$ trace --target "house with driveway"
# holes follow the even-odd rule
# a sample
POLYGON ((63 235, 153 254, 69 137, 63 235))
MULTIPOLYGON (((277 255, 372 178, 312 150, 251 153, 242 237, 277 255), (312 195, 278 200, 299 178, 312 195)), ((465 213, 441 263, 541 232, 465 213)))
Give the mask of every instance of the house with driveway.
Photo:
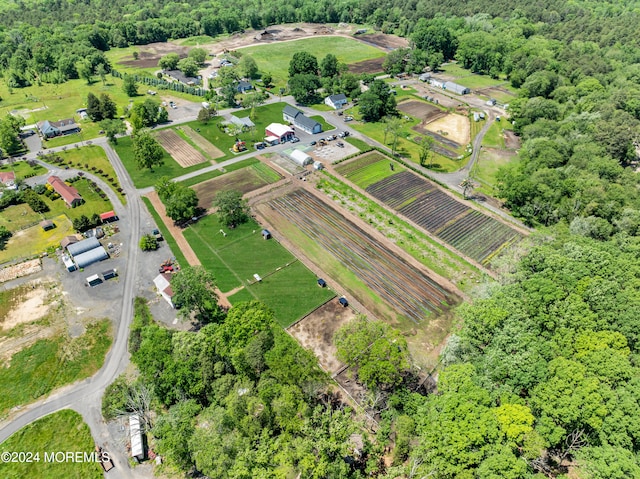
POLYGON ((68 134, 80 132, 80 128, 73 118, 56 121, 43 120, 37 123, 37 129, 41 136, 46 139, 68 134))
POLYGON ((322 132, 322 125, 318 122, 310 118, 305 116, 303 112, 287 104, 283 110, 283 120, 293 125, 294 127, 299 128, 307 133, 312 134, 322 132))
POLYGON ((336 95, 330 95, 324 99, 325 104, 337 110, 341 108, 348 103, 347 98, 345 94, 341 93, 336 95))
POLYGON ((82 204, 84 200, 75 187, 66 184, 62 179, 57 176, 52 176, 47 179, 48 184, 52 187, 55 192, 59 194, 62 199, 64 200, 68 207, 72 208, 82 204))

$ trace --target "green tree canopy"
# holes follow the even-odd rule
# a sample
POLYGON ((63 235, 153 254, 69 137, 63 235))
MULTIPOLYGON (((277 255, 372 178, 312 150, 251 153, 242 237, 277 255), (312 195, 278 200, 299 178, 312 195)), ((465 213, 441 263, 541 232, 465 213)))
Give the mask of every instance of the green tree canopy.
POLYGON ((157 141, 148 130, 138 130, 132 137, 132 147, 135 161, 138 169, 148 169, 153 170, 153 166, 158 166, 163 164, 164 151, 157 141))
POLYGON ((186 266, 173 275, 171 281, 171 286, 174 293, 173 299, 174 303, 180 307, 180 314, 183 319, 189 319, 193 313, 197 320, 203 323, 207 323, 217 318, 221 312, 217 302, 218 298, 215 291, 216 287, 216 281, 212 274, 200 266, 186 266))
POLYGON ((235 190, 229 190, 218 193, 214 198, 212 205, 217 209, 216 214, 220 222, 228 227, 234 227, 249 220, 249 209, 247 201, 242 198, 242 192, 235 190))

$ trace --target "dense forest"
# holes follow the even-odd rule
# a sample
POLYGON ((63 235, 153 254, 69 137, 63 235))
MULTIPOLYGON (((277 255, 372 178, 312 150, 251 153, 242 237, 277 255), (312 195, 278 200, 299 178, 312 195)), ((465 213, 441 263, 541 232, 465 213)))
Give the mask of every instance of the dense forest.
POLYGON ((379 422, 374 432, 363 411, 352 411, 333 391, 332 382, 320 371, 314 358, 274 324, 271 313, 257 302, 238 306, 195 332, 173 332, 155 324, 139 300, 131 340, 132 358, 141 375, 133 384, 118 380, 105 398, 104 409, 108 416, 129 408, 151 409, 146 422, 155 448, 168 459, 165 467, 220 478, 411 478, 512 479, 561 477, 607 479, 640 477, 640 332, 640 195, 637 168, 640 118, 638 2, 479 1, 474 2, 373 0, 266 2, 243 0, 234 3, 210 2, 36 1, 4 2, 0 8, 0 69, 12 89, 38 82, 62 82, 86 72, 111 69, 103 53, 111 48, 204 34, 212 36, 287 22, 355 22, 411 38, 412 49, 387 61, 388 68, 413 71, 453 58, 471 71, 505 79, 521 92, 509 105, 509 113, 522 140, 519 161, 499 172, 499 194, 513 213, 539 229, 526 246, 506 257, 498 283, 481 288, 472 301, 459 309, 460 324, 443 351, 434 391, 416 388, 416 374, 406 357, 390 359, 390 348, 370 349, 365 362, 353 363, 367 392, 365 410, 379 422), (371 364, 394 371, 393 381, 369 382, 371 364))

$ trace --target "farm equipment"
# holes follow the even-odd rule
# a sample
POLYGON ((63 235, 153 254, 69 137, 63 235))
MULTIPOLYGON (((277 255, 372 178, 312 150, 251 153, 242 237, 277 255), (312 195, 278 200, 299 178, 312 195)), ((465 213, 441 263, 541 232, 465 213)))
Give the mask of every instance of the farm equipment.
POLYGON ((173 260, 169 259, 164 261, 160 264, 159 273, 173 272, 175 268, 174 269, 174 265, 173 260))
POLYGON ((246 143, 243 141, 237 140, 232 148, 234 153, 242 152, 247 150, 246 143))

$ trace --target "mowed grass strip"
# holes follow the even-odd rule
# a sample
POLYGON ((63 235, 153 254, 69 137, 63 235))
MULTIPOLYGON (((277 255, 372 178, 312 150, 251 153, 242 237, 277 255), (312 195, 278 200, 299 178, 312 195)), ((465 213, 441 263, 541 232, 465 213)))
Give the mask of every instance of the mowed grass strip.
POLYGON ((179 264, 184 267, 189 264, 177 244, 176 240, 165 225, 162 219, 151 203, 151 201, 146 197, 141 197, 148 210, 152 216, 156 225, 161 232, 164 238, 164 242, 166 242, 179 264))
POLYGON ((287 83, 289 63, 294 53, 300 51, 305 51, 317 57, 319 62, 329 53, 336 55, 338 61, 347 65, 366 60, 382 57, 386 55, 382 50, 350 38, 336 36, 320 37, 306 38, 288 42, 281 42, 263 45, 258 45, 242 49, 243 55, 248 55, 255 59, 260 71, 267 71, 272 74, 276 84, 287 83))
POLYGON ((83 421, 81 416, 75 411, 65 409, 38 420, 28 425, 14 434, 2 444, 2 451, 31 452, 40 454, 39 461, 27 462, 0 462, 0 477, 7 478, 70 479, 100 479, 104 477, 104 473, 99 463, 90 461, 75 462, 71 461, 51 461, 45 462, 45 451, 49 454, 57 452, 74 452, 89 453, 94 452, 95 444, 88 426, 83 421))
POLYGON ((85 333, 79 337, 71 339, 65 334, 51 339, 41 340, 13 355, 10 364, 0 368, 0 390, 4 392, 0 397, 0 416, 5 414, 13 407, 30 403, 58 387, 92 375, 102 366, 106 354, 112 344, 112 333, 111 322, 105 319, 87 326, 85 333))
MULTIPOLYGON (((284 328, 306 315, 335 296, 334 292, 327 288, 320 288, 317 284, 317 277, 299 261, 295 262, 264 278, 259 282, 246 287, 236 294, 245 299, 249 292, 273 310, 277 322, 284 328)), ((234 303, 235 294, 229 300, 234 303)))

